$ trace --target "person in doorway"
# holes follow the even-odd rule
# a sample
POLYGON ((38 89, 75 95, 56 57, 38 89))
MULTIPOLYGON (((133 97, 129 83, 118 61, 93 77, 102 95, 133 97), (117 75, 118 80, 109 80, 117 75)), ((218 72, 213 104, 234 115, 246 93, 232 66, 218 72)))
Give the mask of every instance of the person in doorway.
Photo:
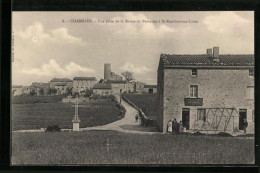
POLYGON ((172 123, 172 133, 175 134, 177 133, 177 124, 178 124, 175 118, 174 117, 174 121, 172 123))
POLYGON ((246 135, 246 128, 248 127, 248 123, 246 119, 244 119, 243 127, 244 129, 244 135, 246 135))
POLYGON ((180 134, 181 133, 183 132, 183 125, 181 120, 179 123, 179 130, 178 128, 180 134))
POLYGON ((135 122, 138 122, 138 114, 136 114, 135 118, 135 122))
POLYGON ((172 119, 170 119, 167 125, 167 131, 168 133, 172 133, 172 119))

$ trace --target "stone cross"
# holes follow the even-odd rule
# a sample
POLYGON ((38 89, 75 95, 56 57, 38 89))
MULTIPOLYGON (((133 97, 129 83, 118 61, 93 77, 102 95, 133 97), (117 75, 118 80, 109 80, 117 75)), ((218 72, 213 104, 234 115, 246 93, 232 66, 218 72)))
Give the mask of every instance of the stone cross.
POLYGON ((74 117, 72 121, 73 125, 73 131, 79 131, 79 125, 81 121, 79 118, 78 111, 78 98, 77 96, 75 103, 75 112, 74 117))

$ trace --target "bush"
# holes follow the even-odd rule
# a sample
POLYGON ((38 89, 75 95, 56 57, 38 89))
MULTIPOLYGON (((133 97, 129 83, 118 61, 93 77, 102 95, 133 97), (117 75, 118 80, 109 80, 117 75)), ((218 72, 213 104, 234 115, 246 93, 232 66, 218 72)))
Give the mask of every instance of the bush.
POLYGON ((50 132, 59 131, 60 133, 61 130, 59 126, 57 125, 50 125, 52 126, 48 126, 45 131, 46 132, 50 132))

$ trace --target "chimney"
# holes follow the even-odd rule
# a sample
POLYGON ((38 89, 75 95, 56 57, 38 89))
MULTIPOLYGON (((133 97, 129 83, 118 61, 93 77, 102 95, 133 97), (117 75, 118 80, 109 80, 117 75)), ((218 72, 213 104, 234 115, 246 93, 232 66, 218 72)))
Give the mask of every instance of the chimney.
POLYGON ((212 48, 211 50, 210 48, 206 50, 207 55, 209 55, 209 57, 212 57, 212 48))
POLYGON ((219 47, 213 47, 213 59, 219 59, 219 47))

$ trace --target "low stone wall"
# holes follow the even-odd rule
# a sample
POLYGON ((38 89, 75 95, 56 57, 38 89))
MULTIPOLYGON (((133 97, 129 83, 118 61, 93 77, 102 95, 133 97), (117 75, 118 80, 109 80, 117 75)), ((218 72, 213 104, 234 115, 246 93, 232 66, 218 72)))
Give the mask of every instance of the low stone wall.
POLYGON ((155 121, 151 119, 146 116, 144 112, 131 101, 125 97, 125 93, 123 93, 122 96, 123 100, 126 101, 126 102, 137 110, 138 110, 140 118, 141 118, 141 124, 144 126, 156 126, 156 122, 153 122, 155 121))

